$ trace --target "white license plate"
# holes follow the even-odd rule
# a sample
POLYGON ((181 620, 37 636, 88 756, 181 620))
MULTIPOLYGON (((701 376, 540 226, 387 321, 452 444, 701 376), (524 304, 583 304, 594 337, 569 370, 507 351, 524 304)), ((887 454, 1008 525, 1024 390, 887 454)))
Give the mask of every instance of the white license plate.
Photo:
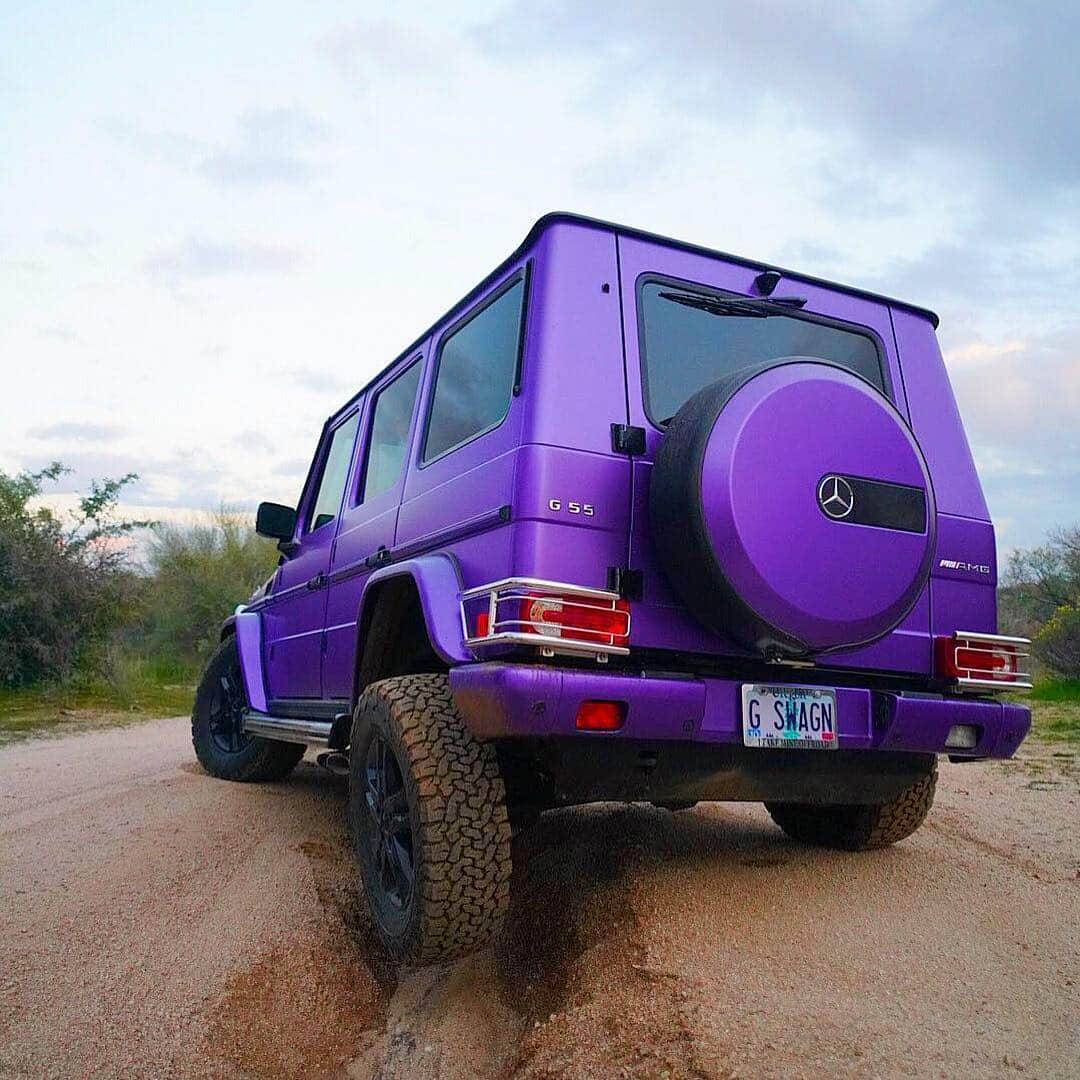
POLYGON ((748 747, 787 749, 836 749, 838 744, 836 698, 835 690, 821 687, 745 684, 742 688, 742 723, 744 744, 748 747))

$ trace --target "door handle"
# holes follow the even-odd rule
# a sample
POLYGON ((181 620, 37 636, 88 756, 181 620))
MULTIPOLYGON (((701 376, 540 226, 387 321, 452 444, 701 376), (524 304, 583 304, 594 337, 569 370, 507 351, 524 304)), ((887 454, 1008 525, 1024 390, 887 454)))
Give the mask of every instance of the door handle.
POLYGON ((325 573, 321 572, 307 581, 306 586, 309 591, 316 591, 322 588, 326 583, 327 579, 325 573))
POLYGON ((364 560, 365 564, 368 568, 378 568, 389 564, 392 560, 391 552, 383 544, 376 552, 369 556, 364 560))

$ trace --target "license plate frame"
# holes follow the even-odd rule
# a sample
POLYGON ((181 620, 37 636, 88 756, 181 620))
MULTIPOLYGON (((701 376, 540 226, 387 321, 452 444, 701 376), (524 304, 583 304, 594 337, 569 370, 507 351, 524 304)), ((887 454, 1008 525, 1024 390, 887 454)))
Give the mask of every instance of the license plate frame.
POLYGON ((839 742, 837 703, 837 691, 831 687, 778 684, 748 683, 742 685, 741 702, 741 721, 743 744, 749 748, 788 750, 836 750, 839 742), (776 726, 781 719, 783 727, 776 726), (777 712, 776 703, 782 706, 777 712))

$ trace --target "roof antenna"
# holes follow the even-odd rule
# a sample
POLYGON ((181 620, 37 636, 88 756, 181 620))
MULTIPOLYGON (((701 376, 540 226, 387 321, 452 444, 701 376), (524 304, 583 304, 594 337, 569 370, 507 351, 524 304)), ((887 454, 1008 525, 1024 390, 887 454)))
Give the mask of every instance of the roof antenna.
POLYGON ((763 296, 770 296, 774 291, 782 276, 779 272, 772 270, 767 270, 757 275, 754 280, 754 284, 759 294, 763 296))

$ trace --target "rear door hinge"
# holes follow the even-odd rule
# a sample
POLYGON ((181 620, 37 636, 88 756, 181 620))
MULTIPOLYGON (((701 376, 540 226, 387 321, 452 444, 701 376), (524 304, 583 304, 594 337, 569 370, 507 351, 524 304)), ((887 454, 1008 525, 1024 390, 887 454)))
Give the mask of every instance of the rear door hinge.
POLYGON ((611 434, 613 451, 631 456, 641 455, 645 452, 646 440, 646 433, 644 428, 631 425, 612 423, 611 428, 611 434))
POLYGON ((607 572, 607 591, 616 593, 621 597, 628 600, 641 600, 643 592, 643 576, 642 571, 616 566, 609 566, 607 572))

